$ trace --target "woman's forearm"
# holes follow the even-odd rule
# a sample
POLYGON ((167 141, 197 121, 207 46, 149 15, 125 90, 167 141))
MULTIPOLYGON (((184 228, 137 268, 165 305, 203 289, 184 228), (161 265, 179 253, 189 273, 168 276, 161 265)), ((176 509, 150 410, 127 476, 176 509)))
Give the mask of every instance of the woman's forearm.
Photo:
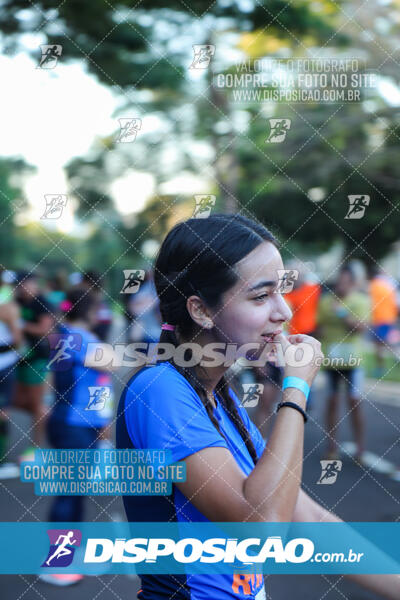
MULTIPOLYGON (((265 450, 251 473, 244 482, 244 494, 250 505, 254 507, 254 514, 249 516, 249 520, 254 520, 262 514, 263 520, 269 522, 274 521, 287 522, 291 520, 296 503, 300 487, 302 472, 304 433, 304 422, 303 417, 296 409, 284 407, 280 409, 277 415, 274 427, 265 450)), ((287 388, 283 394, 283 401, 290 401, 296 403, 304 410, 306 402, 304 395, 301 391, 294 388, 287 388)))

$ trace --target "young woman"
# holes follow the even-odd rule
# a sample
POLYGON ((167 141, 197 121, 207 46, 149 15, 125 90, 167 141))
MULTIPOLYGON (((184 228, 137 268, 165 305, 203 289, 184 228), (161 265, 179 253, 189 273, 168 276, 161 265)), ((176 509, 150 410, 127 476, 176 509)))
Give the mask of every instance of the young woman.
MULTIPOLYGON (((230 387, 225 375, 227 367, 179 366, 179 360, 170 359, 139 370, 129 382, 120 400, 117 422, 117 447, 122 448, 170 449, 173 461, 184 460, 186 464, 186 481, 174 484, 172 496, 124 497, 127 519, 132 522, 144 521, 237 522, 340 521, 337 517, 322 508, 300 489, 307 387, 311 385, 318 369, 314 362, 302 367, 285 366, 284 377, 297 378, 285 381, 299 387, 287 387, 283 393, 283 401, 292 403, 279 409, 267 446, 230 387)), ((176 226, 170 231, 161 247, 155 266, 155 281, 163 324, 160 342, 177 346, 190 341, 203 349, 208 343, 258 344, 260 349, 251 358, 257 358, 268 343, 280 343, 285 351, 303 341, 311 343, 315 358, 322 357, 319 341, 301 334, 285 338, 281 333, 284 322, 291 318, 291 312, 278 291, 279 271, 284 268, 274 238, 264 227, 237 215, 213 215, 206 219, 191 219, 176 226)), ((264 583, 261 575, 171 575, 142 575, 142 588, 137 595, 140 600, 166 598, 200 600, 238 598, 265 599, 264 583)), ((394 600, 400 593, 400 581, 392 576, 364 576, 352 577, 368 588, 394 600)))

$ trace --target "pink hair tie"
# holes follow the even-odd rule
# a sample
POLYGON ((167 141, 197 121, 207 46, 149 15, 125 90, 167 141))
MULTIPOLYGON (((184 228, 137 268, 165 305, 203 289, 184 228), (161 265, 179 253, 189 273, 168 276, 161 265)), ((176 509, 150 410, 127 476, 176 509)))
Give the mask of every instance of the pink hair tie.
POLYGON ((72 307, 72 302, 68 300, 65 300, 60 303, 60 309, 64 312, 65 312, 69 311, 72 307))
POLYGON ((173 331, 175 330, 175 326, 167 323, 163 323, 161 327, 162 330, 173 331))

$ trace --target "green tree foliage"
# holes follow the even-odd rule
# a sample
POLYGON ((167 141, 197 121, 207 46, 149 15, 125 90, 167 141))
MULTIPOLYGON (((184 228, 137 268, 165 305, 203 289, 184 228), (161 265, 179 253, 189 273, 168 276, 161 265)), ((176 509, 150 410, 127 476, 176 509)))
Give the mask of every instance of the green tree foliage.
MULTIPOLYGON (((388 21, 388 8, 383 6, 359 6, 323 0, 317 2, 272 0, 265 2, 205 2, 198 0, 186 4, 179 1, 143 0, 133 11, 128 0, 113 4, 96 0, 91 3, 40 1, 33 4, 22 0, 5 0, 0 8, 0 29, 4 48, 9 52, 17 47, 22 33, 39 30, 49 42, 63 44, 62 62, 80 60, 103 83, 114 88, 122 99, 121 110, 128 114, 158 116, 166 125, 167 133, 141 134, 132 146, 123 149, 113 140, 97 140, 89 156, 74 159, 67 168, 71 189, 80 204, 80 215, 95 222, 95 230, 100 227, 98 211, 112 211, 109 183, 129 170, 147 170, 155 176, 157 185, 185 169, 214 179, 219 205, 226 210, 249 212, 272 227, 289 253, 303 243, 308 250, 323 251, 341 239, 349 256, 359 256, 370 262, 386 254, 399 232, 398 184, 396 170, 396 152, 398 145, 398 108, 390 108, 377 92, 360 103, 331 105, 320 103, 275 105, 268 103, 235 105, 226 93, 216 91, 211 84, 215 71, 228 73, 236 68, 228 50, 236 46, 250 59, 277 56, 308 57, 324 55, 335 56, 346 46, 349 55, 363 53, 368 65, 398 82, 398 70, 391 59, 397 43, 391 24, 375 44, 376 28, 388 21), (187 71, 193 43, 216 43, 219 58, 200 82, 188 78, 187 71), (266 143, 269 131, 268 118, 272 116, 292 119, 292 126, 283 144, 266 143), (369 194, 371 201, 363 219, 345 219, 349 194, 369 194), (197 156, 195 142, 205 142, 215 155, 206 166, 197 156), (180 153, 179 161, 164 161, 171 141, 180 153), (319 202, 310 201, 309 192, 316 189, 323 193, 319 202), (119 156, 110 171, 108 157, 119 156)), ((115 221, 123 251, 140 261, 140 241, 146 236, 159 239, 171 222, 171 209, 165 210, 165 197, 157 194, 132 225, 115 221)), ((181 203, 174 203, 172 212, 181 215, 181 203)))
POLYGON ((400 228, 400 190, 395 174, 396 165, 395 150, 398 145, 398 134, 396 130, 396 120, 388 125, 381 114, 390 114, 394 119, 393 109, 375 113, 364 113, 361 105, 293 105, 280 107, 275 116, 292 119, 291 126, 283 143, 266 143, 270 129, 267 118, 259 113, 259 107, 253 111, 255 115, 247 136, 240 139, 239 158, 241 172, 239 194, 243 208, 255 212, 260 219, 271 226, 277 233, 285 248, 290 252, 294 242, 303 244, 308 250, 327 251, 335 241, 341 240, 347 256, 361 258, 370 264, 386 255, 391 244, 398 239, 400 228), (370 203, 361 219, 345 219, 349 205, 348 195, 370 195, 370 203), (315 189, 321 194, 318 202, 312 200, 315 189))
POLYGON ((23 179, 26 174, 34 170, 22 158, 0 158, 0 267, 10 269, 17 267, 19 252, 26 246, 22 243, 17 243, 16 234, 15 217, 26 205, 22 190, 23 179))

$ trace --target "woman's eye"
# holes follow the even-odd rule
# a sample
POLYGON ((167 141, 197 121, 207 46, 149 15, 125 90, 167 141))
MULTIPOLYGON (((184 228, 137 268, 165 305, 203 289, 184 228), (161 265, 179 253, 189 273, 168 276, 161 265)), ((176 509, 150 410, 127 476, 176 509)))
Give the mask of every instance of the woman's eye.
POLYGON ((269 294, 265 293, 261 295, 254 298, 254 300, 262 300, 269 296, 269 294))

